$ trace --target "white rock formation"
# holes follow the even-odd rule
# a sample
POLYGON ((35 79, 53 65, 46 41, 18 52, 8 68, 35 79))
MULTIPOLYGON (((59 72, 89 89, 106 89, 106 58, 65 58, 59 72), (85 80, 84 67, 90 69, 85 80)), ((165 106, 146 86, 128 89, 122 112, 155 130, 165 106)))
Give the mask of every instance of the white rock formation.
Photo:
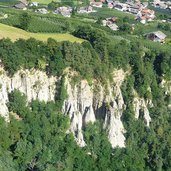
POLYGON ((32 71, 26 70, 21 70, 16 73, 12 78, 9 77, 2 67, 0 67, 0 112, 1 116, 6 117, 4 118, 8 121, 9 120, 8 109, 6 105, 6 104, 8 101, 8 93, 14 90, 15 89, 19 90, 27 96, 28 101, 30 101, 33 99, 38 99, 41 101, 45 101, 45 102, 54 100, 56 85, 55 87, 55 82, 58 80, 54 77, 48 77, 44 72, 33 70, 32 71))
POLYGON ((166 95, 170 95, 171 97, 171 81, 162 80, 161 85, 162 88, 164 88, 165 92, 166 95))
MULTIPOLYGON (((143 118, 145 122, 148 127, 150 126, 151 119, 149 111, 147 107, 147 101, 146 103, 144 99, 137 96, 137 95, 134 97, 133 104, 135 114, 135 118, 138 119, 141 117, 143 118)), ((150 104, 151 106, 151 102, 150 100, 150 104)))
MULTIPOLYGON (((165 94, 166 95, 171 97, 171 81, 162 80, 161 85, 161 86, 164 90, 165 94)), ((170 104, 169 102, 168 107, 171 111, 171 103, 170 104)))
POLYGON ((71 120, 71 124, 70 131, 74 133, 77 143, 81 146, 85 146, 85 144, 82 133, 82 127, 88 122, 95 122, 96 118, 100 118, 104 119, 104 127, 107 131, 109 140, 113 147, 119 146, 120 147, 125 147, 125 138, 123 134, 125 130, 122 123, 120 117, 121 119, 122 112, 124 108, 124 103, 121 92, 120 87, 124 79, 125 73, 121 70, 115 71, 113 83, 112 85, 109 85, 105 88, 100 85, 94 82, 92 87, 90 87, 87 81, 83 80, 78 84, 72 87, 70 83, 71 76, 66 77, 66 82, 65 80, 66 87, 68 94, 68 98, 65 100, 63 108, 64 113, 69 116, 71 120))
POLYGON ((125 108, 124 99, 123 101, 122 93, 120 88, 122 83, 123 82, 125 77, 125 72, 124 74, 123 70, 117 70, 119 71, 115 71, 114 74, 113 78, 114 84, 113 86, 109 86, 109 94, 105 101, 108 103, 110 103, 109 108, 106 113, 105 121, 104 126, 107 130, 108 132, 108 136, 110 143, 111 141, 112 147, 120 146, 118 147, 125 147, 125 138, 123 134, 125 131, 125 130, 121 121, 121 119, 122 113, 125 108))
POLYGON ((63 111, 65 115, 68 115, 71 121, 70 131, 73 132, 74 135, 77 142, 81 147, 85 146, 85 144, 82 133, 82 127, 84 123, 83 122, 87 123, 88 122, 95 122, 95 115, 93 109, 93 94, 91 89, 87 82, 83 80, 79 85, 75 85, 73 88, 70 83, 72 81, 68 78, 66 78, 65 81, 65 85, 67 90, 68 96, 68 97, 65 101, 63 107, 63 111))
MULTIPOLYGON (((95 79, 91 87, 86 80, 82 80, 77 85, 73 86, 71 85, 72 75, 68 73, 65 78, 65 84, 68 95, 68 98, 64 101, 63 108, 63 113, 70 117, 70 127, 69 131, 73 133, 76 140, 78 144, 82 147, 86 145, 83 136, 82 132, 82 128, 89 122, 93 123, 98 119, 102 119, 104 122, 103 128, 107 131, 109 140, 111 143, 112 147, 125 147, 125 140, 124 133, 125 131, 121 119, 122 113, 125 108, 124 102, 120 88, 123 81, 125 77, 125 73, 121 70, 115 70, 114 73, 112 82, 107 84, 107 86, 103 86, 95 79)), ((9 112, 6 104, 8 101, 8 93, 16 89, 17 89, 23 93, 27 96, 28 101, 38 99, 45 102, 54 100, 56 88, 56 82, 59 80, 55 77, 48 77, 44 72, 33 70, 19 70, 11 79, 7 74, 1 66, 0 68, 0 115, 5 117, 6 121, 9 121, 9 112)), ((144 114, 144 119, 146 120, 148 127, 151 120, 146 104, 144 100, 136 96, 134 100, 134 106, 137 119, 140 115, 140 110, 142 110, 144 114)))

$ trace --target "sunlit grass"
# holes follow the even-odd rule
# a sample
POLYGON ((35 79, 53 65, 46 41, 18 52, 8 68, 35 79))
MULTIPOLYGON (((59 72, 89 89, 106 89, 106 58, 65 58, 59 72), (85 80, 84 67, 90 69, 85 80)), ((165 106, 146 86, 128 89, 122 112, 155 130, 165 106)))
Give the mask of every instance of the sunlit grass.
POLYGON ((32 2, 37 2, 41 4, 48 4, 53 1, 51 0, 35 0, 37 1, 32 0, 32 2))
POLYGON ((84 41, 84 40, 73 36, 67 33, 66 34, 50 33, 32 33, 24 31, 24 30, 9 26, 5 25, 0 23, 0 39, 5 38, 9 38, 13 41, 14 41, 21 38, 24 39, 28 39, 32 37, 38 40, 45 41, 49 38, 51 37, 52 38, 58 41, 67 41, 76 42, 80 43, 84 41))

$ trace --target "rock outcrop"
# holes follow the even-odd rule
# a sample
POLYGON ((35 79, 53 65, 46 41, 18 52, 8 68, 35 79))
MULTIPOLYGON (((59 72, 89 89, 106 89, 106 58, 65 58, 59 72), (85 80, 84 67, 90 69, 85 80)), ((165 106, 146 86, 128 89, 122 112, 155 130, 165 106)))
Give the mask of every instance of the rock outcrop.
POLYGON ((21 70, 16 73, 12 78, 9 77, 2 67, 0 69, 0 113, 7 121, 9 120, 8 109, 6 105, 6 104, 8 101, 8 93, 9 93, 15 89, 19 90, 20 91, 26 95, 29 102, 30 101, 33 99, 33 100, 38 99, 41 101, 45 101, 45 102, 49 101, 54 100, 55 92, 56 88, 55 84, 57 80, 55 77, 48 77, 44 72, 33 70, 21 70))
MULTIPOLYGON (((166 96, 171 97, 171 81, 167 81, 163 79, 161 83, 161 86, 164 90, 166 96)), ((171 111, 171 103, 169 100, 168 105, 168 107, 171 111)))
POLYGON ((85 143, 83 137, 82 131, 82 127, 88 122, 92 122, 92 123, 96 121, 96 119, 100 119, 104 120, 104 127, 107 131, 109 140, 113 147, 119 146, 120 147, 125 147, 125 138, 123 134, 125 130, 121 121, 122 112, 124 108, 124 103, 120 87, 124 79, 125 73, 121 70, 114 72, 114 78, 112 84, 108 84, 105 88, 98 83, 94 82, 90 88, 89 83, 85 80, 80 81, 80 83, 72 87, 70 83, 72 81, 70 76, 66 77, 65 85, 68 93, 68 98, 65 100, 63 108, 64 113, 70 117, 71 123, 70 131, 74 133, 77 143, 81 146, 85 146, 85 143))
MULTIPOLYGON (((107 131, 109 140, 111 143, 112 147, 125 147, 125 139, 124 134, 125 130, 122 123, 121 118, 125 105, 122 95, 121 88, 122 82, 124 81, 126 73, 122 70, 115 70, 113 76, 113 80, 105 86, 103 86, 96 80, 94 80, 91 87, 86 80, 82 80, 74 85, 71 84, 73 75, 73 72, 67 72, 65 79, 65 85, 67 92, 68 96, 65 100, 63 106, 63 113, 70 117, 70 127, 68 131, 72 132, 78 144, 82 147, 86 145, 83 135, 82 130, 85 125, 89 122, 93 123, 97 120, 102 120, 104 129, 107 131)), ((54 101, 55 96, 56 92, 56 84, 60 79, 52 76, 48 77, 45 72, 34 70, 21 70, 16 73, 13 77, 9 77, 2 67, 0 67, 0 115, 5 117, 6 121, 9 121, 9 112, 7 106, 8 98, 8 94, 15 89, 19 90, 27 96, 27 100, 29 101, 37 99, 41 101, 54 101)), ((140 98, 136 96, 134 100, 135 117, 138 119, 142 113, 148 127, 151 120, 147 106, 145 100, 140 98)))
POLYGON ((148 103, 151 107, 152 105, 150 101, 148 102, 145 101, 144 98, 141 98, 136 95, 134 98, 133 103, 134 110, 135 114, 135 118, 137 119, 141 119, 140 118, 144 120, 146 125, 149 127, 150 125, 151 119, 150 114, 148 108, 147 109, 148 103))
POLYGON ((171 81, 162 80, 161 85, 162 88, 164 88, 165 94, 171 96, 171 81))

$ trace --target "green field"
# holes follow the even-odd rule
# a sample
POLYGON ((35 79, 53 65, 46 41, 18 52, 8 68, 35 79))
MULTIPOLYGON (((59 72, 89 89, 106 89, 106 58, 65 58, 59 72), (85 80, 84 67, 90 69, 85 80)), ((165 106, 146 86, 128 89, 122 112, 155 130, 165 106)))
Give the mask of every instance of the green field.
MULTIPOLYGON (((0 0, 0 5, 1 3, 4 4, 13 4, 18 2, 20 0, 0 0)), ((31 2, 37 2, 41 4, 48 4, 53 1, 51 0, 31 0, 31 2)))
MULTIPOLYGON (((48 4, 53 1, 51 0, 37 0, 35 1, 41 4, 48 4)), ((33 0, 32 0, 32 2, 36 2, 33 0)))
POLYGON ((50 37, 58 41, 67 41, 76 42, 80 43, 84 41, 83 40, 79 38, 77 38, 71 35, 66 33, 66 34, 47 33, 33 33, 27 32, 23 30, 13 27, 5 25, 0 23, 0 39, 5 38, 9 38, 13 41, 14 41, 20 38, 27 39, 28 39, 32 37, 39 40, 44 41, 45 41, 50 37))
POLYGON ((132 14, 124 12, 119 11, 115 9, 103 8, 97 8, 97 10, 96 8, 97 12, 88 14, 91 16, 105 18, 115 16, 121 19, 121 18, 128 17, 129 19, 134 21, 135 16, 132 14))

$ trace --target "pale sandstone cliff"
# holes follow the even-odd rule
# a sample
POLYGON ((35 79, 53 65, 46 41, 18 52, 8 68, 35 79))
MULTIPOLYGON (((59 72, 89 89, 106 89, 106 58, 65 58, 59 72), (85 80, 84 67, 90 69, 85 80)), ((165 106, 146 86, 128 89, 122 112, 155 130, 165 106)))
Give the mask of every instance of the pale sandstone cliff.
MULTIPOLYGON (((115 70, 113 76, 113 80, 105 86, 103 86, 95 80, 93 82, 91 87, 85 79, 74 85, 71 84, 72 76, 66 73, 65 82, 65 86, 67 91, 68 97, 64 102, 63 107, 63 113, 70 117, 70 127, 69 131, 73 133, 76 140, 79 145, 83 147, 85 144, 82 129, 89 122, 93 123, 98 119, 102 120, 104 129, 107 131, 109 140, 113 147, 119 146, 120 147, 125 147, 125 139, 124 134, 125 130, 122 123, 121 118, 125 105, 122 94, 121 89, 121 85, 125 78, 125 73, 121 70, 115 70)), ((48 77, 45 73, 41 71, 31 70, 19 70, 11 79, 7 74, 0 66, 0 114, 9 122, 9 118, 8 109, 6 105, 8 101, 8 93, 16 89, 17 89, 23 93, 27 96, 28 101, 38 99, 41 101, 54 101, 56 89, 56 83, 60 80, 55 77, 48 77)), ((146 120, 148 127, 151 120, 145 101, 143 99, 135 98, 135 103, 134 107, 135 111, 135 117, 139 119, 139 113, 140 109, 144 109, 144 119, 146 120)))

